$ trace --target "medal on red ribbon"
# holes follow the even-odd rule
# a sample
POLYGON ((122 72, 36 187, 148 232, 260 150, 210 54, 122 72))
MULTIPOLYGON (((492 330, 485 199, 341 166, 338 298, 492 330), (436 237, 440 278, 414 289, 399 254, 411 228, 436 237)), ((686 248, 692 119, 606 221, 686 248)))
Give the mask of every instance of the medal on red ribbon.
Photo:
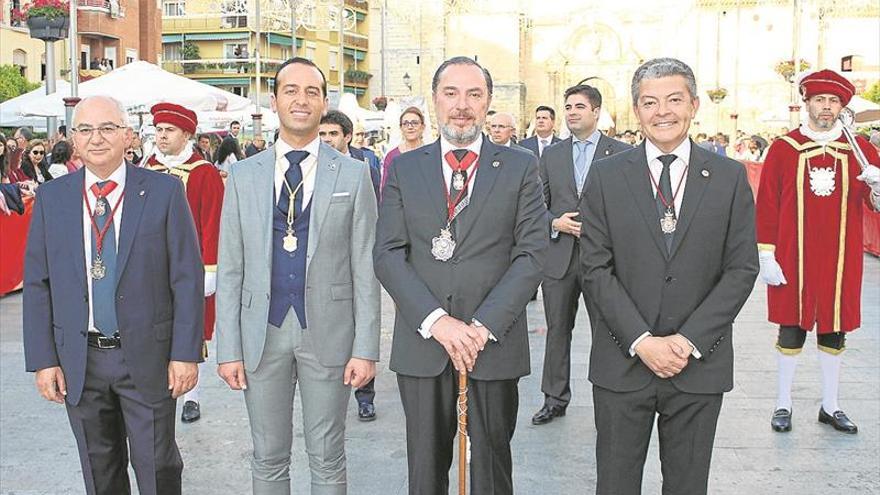
POLYGON ((665 208, 664 214, 660 221, 661 230, 663 234, 673 234, 677 226, 677 220, 674 209, 675 201, 681 189, 684 179, 688 173, 689 164, 685 169, 682 175, 670 201, 665 198, 657 183, 649 169, 648 173, 657 194, 665 208))
POLYGON ((456 247, 456 243, 452 235, 451 223, 469 204, 469 195, 465 196, 469 184, 474 176, 479 165, 474 166, 473 172, 465 179, 465 171, 476 162, 478 155, 470 150, 461 161, 456 158, 453 151, 446 152, 445 158, 453 171, 452 187, 453 191, 446 190, 447 210, 447 225, 441 229, 439 236, 432 238, 432 246, 431 253, 436 260, 444 262, 452 258, 456 247), (451 196, 456 190, 455 197, 451 196))
POLYGON ((106 273, 106 267, 102 259, 103 241, 106 234, 112 224, 113 218, 124 196, 124 190, 113 207, 110 212, 110 216, 104 224, 103 228, 99 229, 96 222, 95 217, 106 215, 107 196, 116 188, 117 184, 112 181, 108 181, 102 188, 95 184, 91 186, 90 190, 96 198, 96 204, 94 212, 93 212, 89 203, 85 187, 83 187, 83 196, 95 238, 95 256, 92 262, 89 272, 91 277, 95 280, 99 280, 105 277, 106 273))

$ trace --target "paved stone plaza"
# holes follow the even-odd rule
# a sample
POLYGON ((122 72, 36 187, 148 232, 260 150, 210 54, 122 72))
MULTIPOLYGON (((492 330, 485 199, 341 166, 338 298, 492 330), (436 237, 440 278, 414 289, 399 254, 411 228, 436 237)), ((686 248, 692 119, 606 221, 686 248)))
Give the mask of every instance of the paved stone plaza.
MULTIPOLYGON (((847 436, 815 421, 820 402, 819 372, 814 339, 811 335, 799 362, 794 391, 794 428, 789 434, 772 433, 768 423, 775 403, 775 331, 765 320, 765 289, 759 283, 735 325, 736 388, 725 397, 716 439, 709 492, 715 494, 796 494, 801 495, 880 494, 880 260, 867 256, 863 295, 863 328, 848 340, 841 386, 841 405, 860 428, 859 435, 847 436)), ((33 376, 24 372, 21 327, 21 293, 0 299, 0 495, 75 494, 84 493, 77 453, 64 408, 41 399, 33 385, 33 376)), ((590 343, 588 323, 584 311, 580 313, 573 344, 573 400, 567 416, 542 427, 531 426, 530 417, 541 406, 540 378, 544 347, 543 311, 540 301, 529 304, 533 374, 520 381, 520 414, 513 446, 516 493, 578 495, 595 492, 595 435, 590 385, 586 377, 590 343)), ((242 395, 229 390, 213 372, 203 377, 202 420, 192 425, 179 424, 178 439, 184 460, 184 493, 196 495, 245 494, 250 492, 249 459, 251 443, 242 395)), ((376 384, 378 419, 370 424, 357 422, 354 399, 350 402, 347 441, 350 495, 393 495, 406 493, 406 461, 404 420, 394 374, 387 369, 393 321, 393 304, 386 294, 383 301, 382 359, 376 384)), ((300 424, 296 421, 292 471, 294 494, 308 494, 308 474, 300 424)), ((660 470, 655 433, 645 470, 644 494, 660 494, 660 470)))

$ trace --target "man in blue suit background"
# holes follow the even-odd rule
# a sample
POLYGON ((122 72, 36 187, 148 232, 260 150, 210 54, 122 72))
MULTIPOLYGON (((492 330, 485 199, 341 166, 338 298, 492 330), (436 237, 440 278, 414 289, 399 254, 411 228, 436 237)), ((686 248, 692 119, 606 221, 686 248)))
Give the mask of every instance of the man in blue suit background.
POLYGON ((140 494, 180 495, 183 463, 174 438, 176 398, 193 388, 197 380, 197 364, 202 358, 204 274, 194 224, 180 180, 126 164, 122 156, 133 138, 122 106, 110 97, 88 97, 74 109, 72 132, 74 144, 85 165, 81 170, 45 184, 38 190, 26 248, 23 322, 26 369, 36 373, 36 386, 45 399, 65 405, 78 447, 86 489, 88 494, 127 494, 132 492, 127 472, 130 456, 140 494))

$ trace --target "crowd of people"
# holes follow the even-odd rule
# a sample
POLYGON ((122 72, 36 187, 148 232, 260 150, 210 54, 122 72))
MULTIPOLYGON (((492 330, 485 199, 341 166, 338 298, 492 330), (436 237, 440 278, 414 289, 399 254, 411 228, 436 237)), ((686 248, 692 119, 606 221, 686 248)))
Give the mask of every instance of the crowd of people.
POLYGON ((817 420, 847 434, 859 430, 838 404, 840 365, 847 335, 860 326, 862 204, 880 212, 880 156, 867 139, 853 138, 867 161, 859 159, 837 117, 856 89, 835 71, 818 71, 803 79, 800 90, 809 113, 800 127, 772 141, 738 132, 732 150, 727 135, 689 137, 700 105, 693 70, 679 59, 646 60, 633 74, 632 103, 641 129, 605 134, 598 129, 603 94, 585 83, 565 89, 561 116, 568 136, 558 136, 557 110, 545 104, 534 109, 534 135, 518 139, 514 115, 492 110, 493 82, 489 71, 471 58, 452 57, 438 67, 431 82, 436 123, 412 106, 399 115, 401 142, 383 154, 366 146, 364 128, 343 113, 328 108, 326 78, 314 62, 290 58, 277 70, 271 103, 281 127, 269 144, 261 135, 242 146, 239 121, 220 133, 199 133, 196 113, 176 103, 155 104, 148 140, 131 131, 123 107, 110 96, 87 97, 76 106, 68 138, 46 143, 20 128, 0 151, 2 207, 20 211, 21 196, 36 195, 26 253, 23 307, 25 360, 44 399, 65 404, 79 451, 87 493, 128 493, 130 457, 141 494, 181 494, 182 461, 174 436, 176 400, 183 397, 182 422, 198 421, 202 414, 197 384, 206 371, 207 341, 215 342, 217 372, 231 390, 243 392, 253 437, 252 484, 254 494, 289 494, 294 390, 299 386, 312 493, 346 494, 345 410, 353 388, 361 421, 376 418, 374 383, 380 340, 381 286, 396 303, 390 367, 395 373, 405 416, 409 494, 447 494, 462 397, 466 399, 471 494, 513 494, 511 443, 519 407, 518 379, 531 372, 525 311, 540 285, 548 328, 541 382, 543 404, 530 420, 540 426, 563 417, 571 400, 571 338, 582 299, 593 330, 589 368, 596 430, 596 493, 638 494, 654 423, 658 429, 664 494, 707 494, 715 430, 724 394, 733 388, 733 323, 758 278, 768 285, 768 320, 778 325, 778 398, 770 423, 775 432, 792 431, 791 387, 797 354, 813 330, 819 346, 823 397, 817 420), (734 159, 765 162, 756 206, 744 167, 734 159), (423 142, 427 126, 438 129, 435 141, 423 142))

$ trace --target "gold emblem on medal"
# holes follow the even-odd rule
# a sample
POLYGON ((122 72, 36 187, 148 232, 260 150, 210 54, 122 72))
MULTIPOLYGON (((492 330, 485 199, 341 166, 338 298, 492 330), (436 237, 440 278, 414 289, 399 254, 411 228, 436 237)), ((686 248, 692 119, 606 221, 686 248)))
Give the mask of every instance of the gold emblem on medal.
POLYGON ((100 280, 105 277, 106 273, 106 268, 103 262, 100 258, 96 258, 93 262, 90 271, 91 275, 94 280, 100 280))
POLYGON ((452 256, 456 246, 456 244, 452 236, 450 229, 446 228, 447 229, 441 229, 439 236, 432 239, 432 247, 431 252, 435 259, 442 262, 448 261, 452 256))

